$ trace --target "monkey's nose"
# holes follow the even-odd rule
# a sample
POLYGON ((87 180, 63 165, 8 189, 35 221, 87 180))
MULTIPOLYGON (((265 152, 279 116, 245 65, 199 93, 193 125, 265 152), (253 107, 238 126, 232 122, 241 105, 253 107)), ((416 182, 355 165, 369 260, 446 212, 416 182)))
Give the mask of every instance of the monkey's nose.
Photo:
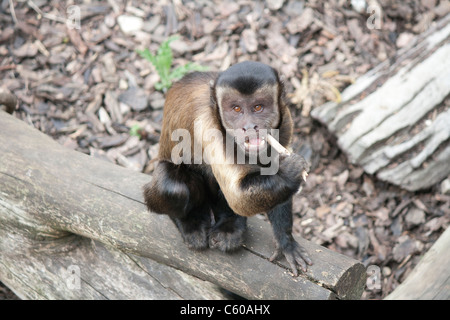
POLYGON ((252 126, 254 125, 247 125, 249 126, 245 126, 242 128, 243 132, 247 132, 245 131, 250 130, 252 129, 256 131, 258 131, 258 126, 256 125, 252 126))

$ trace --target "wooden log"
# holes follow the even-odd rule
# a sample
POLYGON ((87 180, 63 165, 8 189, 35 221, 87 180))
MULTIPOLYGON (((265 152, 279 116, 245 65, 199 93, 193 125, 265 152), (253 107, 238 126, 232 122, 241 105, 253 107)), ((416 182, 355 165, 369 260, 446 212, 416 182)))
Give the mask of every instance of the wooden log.
POLYGON ((22 299, 40 300, 55 299, 150 299, 154 300, 203 299, 212 300, 227 299, 226 295, 215 285, 149 259, 143 259, 138 256, 121 251, 97 241, 71 234, 57 238, 48 234, 30 238, 23 229, 2 222, 2 228, 0 232, 0 247, 2 251, 0 265, 0 279, 22 299))
POLYGON ((404 282, 397 287, 391 294, 386 297, 387 300, 403 300, 407 299, 418 300, 449 300, 450 298, 450 236, 450 228, 448 228, 433 245, 421 260, 404 282))
MULTIPOLYGON (((268 261, 274 249, 271 232, 267 222, 255 218, 249 219, 249 231, 242 249, 230 255, 216 250, 192 251, 185 246, 175 227, 168 217, 147 212, 143 201, 142 188, 152 177, 108 163, 62 147, 50 138, 4 112, 0 112, 0 221, 3 226, 0 233, 0 279, 23 298, 120 298, 153 297, 142 290, 134 297, 133 288, 153 279, 168 290, 175 292, 171 297, 187 297, 181 291, 187 288, 205 288, 200 284, 184 284, 176 288, 174 282, 160 281, 160 277, 175 277, 180 280, 183 275, 163 271, 142 269, 145 273, 136 281, 132 260, 140 267, 154 262, 180 270, 187 274, 210 282, 246 298, 253 299, 358 299, 362 293, 366 277, 364 265, 355 260, 302 239, 297 239, 308 251, 315 264, 304 274, 295 278, 289 273, 286 260, 274 263, 268 261), (72 264, 79 265, 81 270, 81 287, 80 291, 68 290, 61 272, 72 264), (112 285, 118 276, 122 280, 116 287, 112 285), (157 277, 153 274, 158 272, 165 273, 157 277)), ((186 283, 195 278, 186 276, 186 283)))
POLYGON ((361 165, 367 173, 376 175, 379 179, 390 182, 412 191, 427 188, 439 182, 450 174, 450 166, 448 161, 450 154, 450 60, 450 14, 437 23, 433 29, 421 36, 407 49, 400 51, 394 62, 386 61, 360 78, 357 82, 342 93, 342 103, 329 102, 315 109, 310 114, 316 119, 324 123, 338 138, 338 144, 348 156, 351 162, 361 165))

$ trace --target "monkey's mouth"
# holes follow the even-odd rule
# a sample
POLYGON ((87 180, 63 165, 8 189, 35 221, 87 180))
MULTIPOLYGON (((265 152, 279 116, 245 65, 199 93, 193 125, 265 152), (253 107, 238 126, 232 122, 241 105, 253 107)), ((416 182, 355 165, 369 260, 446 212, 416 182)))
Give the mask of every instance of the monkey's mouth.
POLYGON ((265 137, 246 137, 244 142, 244 146, 246 150, 256 150, 264 148, 266 145, 266 141, 265 137))

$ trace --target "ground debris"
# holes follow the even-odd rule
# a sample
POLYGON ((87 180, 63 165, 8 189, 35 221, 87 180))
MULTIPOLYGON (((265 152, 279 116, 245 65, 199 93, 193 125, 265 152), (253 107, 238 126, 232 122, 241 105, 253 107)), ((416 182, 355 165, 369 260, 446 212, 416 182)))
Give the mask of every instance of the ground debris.
MULTIPOLYGON (((153 87, 160 79, 154 67, 135 53, 137 49, 149 48, 152 53, 171 35, 178 34, 180 39, 173 43, 174 67, 191 61, 218 72, 242 60, 255 60, 270 64, 282 73, 295 124, 293 146, 311 162, 311 170, 302 192, 294 198, 294 231, 305 238, 360 260, 367 266, 376 265, 383 269, 382 290, 367 290, 362 298, 378 299, 387 295, 400 283, 426 251, 450 223, 450 200, 447 182, 420 193, 407 192, 364 173, 362 168, 349 163, 327 131, 309 116, 311 110, 328 101, 340 101, 340 92, 358 77, 385 60, 395 57, 398 48, 406 46, 412 38, 450 11, 449 1, 439 1, 436 6, 430 5, 433 1, 416 0, 400 3, 379 0, 385 14, 382 29, 367 29, 368 14, 352 6, 353 1, 295 1, 291 0, 215 2, 211 0, 197 1, 86 1, 81 6, 79 28, 70 28, 64 23, 68 10, 66 2, 46 0, 42 1, 13 1, 15 15, 7 4, 0 11, 2 30, 0 34, 0 86, 14 93, 19 101, 15 116, 47 134, 65 146, 138 171, 151 173, 155 166, 165 95, 153 87), (39 15, 30 3, 38 5, 39 15)), ((0 299, 12 297, 0 285, 0 299)))

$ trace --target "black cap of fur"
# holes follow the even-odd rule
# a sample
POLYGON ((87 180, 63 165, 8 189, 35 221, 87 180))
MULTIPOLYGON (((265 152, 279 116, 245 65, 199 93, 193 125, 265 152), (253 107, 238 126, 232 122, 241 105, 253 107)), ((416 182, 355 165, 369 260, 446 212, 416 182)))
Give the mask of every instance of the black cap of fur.
POLYGON ((230 87, 239 91, 240 93, 248 95, 252 94, 259 88, 265 85, 276 85, 279 81, 277 72, 271 67, 263 63, 251 61, 245 61, 232 66, 220 74, 216 82, 216 86, 223 87, 230 87))

